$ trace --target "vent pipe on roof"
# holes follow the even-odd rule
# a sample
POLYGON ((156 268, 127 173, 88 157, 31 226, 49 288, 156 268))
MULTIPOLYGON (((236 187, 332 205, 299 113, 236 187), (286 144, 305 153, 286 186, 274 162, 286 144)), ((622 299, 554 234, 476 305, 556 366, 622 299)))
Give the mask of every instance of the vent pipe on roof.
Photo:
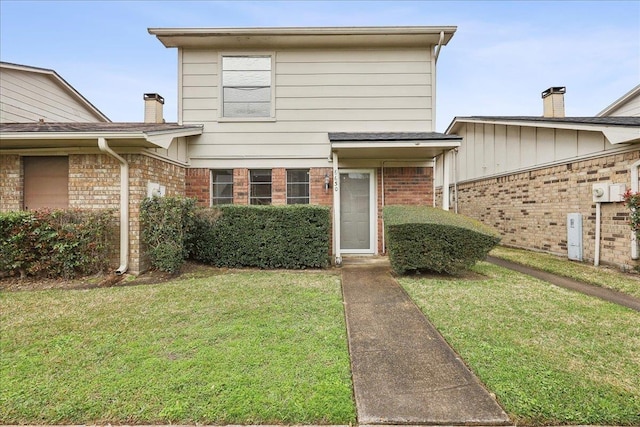
POLYGON ((566 92, 566 87, 552 87, 542 92, 543 106, 543 117, 554 118, 561 118, 565 117, 564 95, 566 92))
POLYGON ((146 93, 142 96, 145 102, 144 123, 164 123, 163 110, 164 98, 156 93, 146 93))

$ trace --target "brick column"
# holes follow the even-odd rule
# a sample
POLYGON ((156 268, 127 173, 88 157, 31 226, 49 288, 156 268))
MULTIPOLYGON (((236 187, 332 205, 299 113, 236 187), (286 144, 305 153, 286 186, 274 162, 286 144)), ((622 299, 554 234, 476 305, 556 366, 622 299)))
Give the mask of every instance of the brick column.
POLYGON ((272 205, 286 205, 286 169, 282 168, 273 168, 272 171, 272 205))
POLYGON ((249 175, 248 169, 233 169, 233 203, 240 205, 248 205, 249 183, 249 175))
POLYGON ((185 191, 187 197, 196 198, 198 206, 209 207, 211 202, 210 197, 211 189, 210 191, 211 183, 211 173, 209 169, 199 168, 201 169, 187 169, 186 172, 185 191))
POLYGON ((0 155, 0 211, 11 211, 23 209, 22 208, 24 186, 20 155, 0 155))

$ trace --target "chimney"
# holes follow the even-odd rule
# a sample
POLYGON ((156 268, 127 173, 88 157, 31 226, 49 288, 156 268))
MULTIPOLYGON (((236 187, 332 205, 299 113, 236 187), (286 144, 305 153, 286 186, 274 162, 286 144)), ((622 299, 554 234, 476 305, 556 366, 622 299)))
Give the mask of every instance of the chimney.
POLYGON ((543 117, 557 118, 561 118, 565 117, 564 96, 566 92, 566 87, 552 87, 542 92, 543 106, 543 117))
POLYGON ((156 93, 145 93, 143 97, 145 102, 144 123, 164 123, 163 110, 164 98, 156 93))

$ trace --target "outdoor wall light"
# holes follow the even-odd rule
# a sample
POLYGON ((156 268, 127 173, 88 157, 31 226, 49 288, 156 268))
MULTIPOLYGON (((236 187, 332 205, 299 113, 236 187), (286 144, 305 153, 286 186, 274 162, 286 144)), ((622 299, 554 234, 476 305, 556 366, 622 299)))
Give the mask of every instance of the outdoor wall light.
POLYGON ((327 172, 324 177, 325 191, 325 193, 328 192, 328 191, 330 187, 330 176, 327 172))

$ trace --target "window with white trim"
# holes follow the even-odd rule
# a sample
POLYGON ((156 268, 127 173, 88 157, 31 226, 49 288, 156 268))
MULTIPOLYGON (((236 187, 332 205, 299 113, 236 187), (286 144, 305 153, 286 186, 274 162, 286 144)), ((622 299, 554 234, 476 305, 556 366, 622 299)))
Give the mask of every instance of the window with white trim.
POLYGON ((222 63, 222 117, 229 118, 249 118, 272 117, 272 57, 268 55, 253 55, 249 56, 235 55, 225 55, 221 57, 222 63))
POLYGON ((233 169, 225 169, 223 170, 212 170, 212 205, 231 204, 233 203, 233 169))
POLYGON ((309 197, 310 193, 309 188, 309 169, 292 169, 287 171, 286 177, 287 179, 287 204, 309 204, 309 197))
POLYGON ((270 205, 272 200, 272 175, 270 169, 255 169, 249 171, 249 203, 252 205, 270 205))

